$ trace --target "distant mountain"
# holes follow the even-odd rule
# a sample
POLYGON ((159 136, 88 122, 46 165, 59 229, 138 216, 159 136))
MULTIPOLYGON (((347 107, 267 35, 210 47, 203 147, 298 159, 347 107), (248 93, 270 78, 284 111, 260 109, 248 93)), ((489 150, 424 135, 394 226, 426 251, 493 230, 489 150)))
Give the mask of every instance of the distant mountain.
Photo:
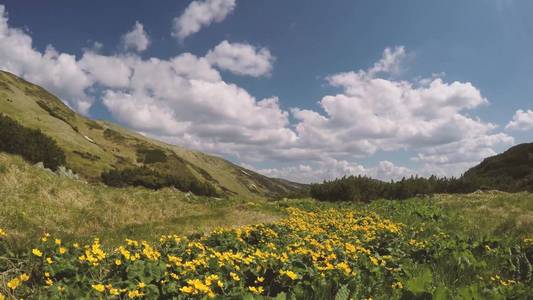
POLYGON ((477 180, 485 183, 489 187, 512 191, 525 190, 533 191, 533 143, 525 143, 513 147, 502 153, 485 159, 478 165, 470 169, 464 174, 464 178, 468 179, 477 180))
POLYGON ((249 198, 256 197, 278 197, 300 192, 306 185, 264 176, 218 157, 168 144, 149 138, 107 121, 97 121, 89 119, 73 111, 58 98, 41 87, 28 82, 8 72, 0 71, 0 112, 28 128, 40 129, 43 133, 55 140, 61 149, 66 153, 66 166, 90 181, 100 181, 102 172, 145 166, 151 169, 180 178, 190 178, 213 185, 220 194, 249 198))

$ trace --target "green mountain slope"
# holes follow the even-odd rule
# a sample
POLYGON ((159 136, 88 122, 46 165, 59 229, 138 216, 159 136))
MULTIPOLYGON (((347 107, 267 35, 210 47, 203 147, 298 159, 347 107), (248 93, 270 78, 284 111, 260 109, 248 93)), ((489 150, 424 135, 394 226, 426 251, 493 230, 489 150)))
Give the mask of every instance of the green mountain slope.
POLYGON ((503 190, 528 190, 533 191, 533 143, 525 143, 513 147, 502 153, 485 159, 478 165, 465 172, 464 176, 465 178, 478 180, 482 182, 486 182, 488 186, 495 187, 504 187, 503 190))
POLYGON ((30 128, 36 128, 54 139, 65 152, 68 167, 90 181, 99 181, 101 172, 113 169, 121 169, 147 165, 151 168, 180 177, 187 178, 193 177, 201 181, 213 184, 219 192, 229 196, 251 197, 275 197, 298 192, 306 186, 279 179, 269 178, 238 166, 220 158, 151 139, 109 122, 92 120, 74 112, 59 99, 44 89, 7 72, 0 71, 0 112, 30 128))

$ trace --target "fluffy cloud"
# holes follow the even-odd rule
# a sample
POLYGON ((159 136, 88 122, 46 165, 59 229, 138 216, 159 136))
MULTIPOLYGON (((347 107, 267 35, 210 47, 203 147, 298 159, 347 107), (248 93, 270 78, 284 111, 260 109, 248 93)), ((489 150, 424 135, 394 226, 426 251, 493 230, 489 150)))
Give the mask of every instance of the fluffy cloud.
MULTIPOLYGON (((168 59, 142 58, 135 51, 103 56, 97 49, 85 50, 80 58, 56 51, 50 46, 42 53, 32 48, 32 39, 26 32, 8 27, 4 6, 0 6, 0 68, 13 72, 52 91, 77 110, 86 113, 94 101, 100 101, 118 121, 136 130, 165 141, 224 156, 246 164, 270 162, 275 167, 257 170, 265 174, 306 182, 328 179, 348 174, 363 174, 383 179, 399 178, 413 174, 457 175, 503 146, 514 142, 512 137, 498 131, 498 126, 471 115, 473 110, 488 103, 479 90, 469 82, 447 82, 439 75, 414 81, 396 79, 406 55, 404 47, 385 48, 382 58, 366 70, 349 71, 328 76, 326 82, 339 92, 322 97, 317 108, 301 108, 283 109, 277 96, 258 99, 239 86, 224 80, 217 68, 244 75, 261 76, 271 73, 273 58, 269 51, 244 44, 231 44, 225 40, 202 57, 187 52, 168 59), (377 153, 394 155, 400 150, 411 156, 409 169, 384 160, 374 166, 364 166, 359 162, 377 153), (101 97, 93 99, 88 92, 96 88, 101 92, 101 97)), ((528 128, 533 112, 518 111, 507 129, 528 128)), ((201 6, 218 7, 222 1, 208 0, 191 4, 182 17, 199 11, 201 6)), ((210 23, 202 20, 194 30, 188 29, 189 34, 210 23)), ((213 9, 202 8, 213 14, 213 9)))
POLYGON ((217 71, 211 67, 205 58, 197 57, 188 52, 167 60, 154 59, 144 60, 137 56, 116 56, 112 58, 129 67, 131 74, 126 85, 119 89, 104 80, 98 80, 105 90, 102 102, 117 119, 133 128, 172 142, 182 144, 209 151, 218 149, 217 153, 239 155, 258 147, 268 145, 273 147, 290 143, 297 138, 289 128, 289 113, 282 110, 276 97, 257 99, 237 85, 223 81, 217 71))
POLYGON ((521 110, 517 110, 511 121, 506 125, 506 129, 511 130, 529 130, 533 129, 533 110, 526 110, 528 111, 521 110))
POLYGON ((214 22, 220 22, 235 9, 236 4, 236 0, 198 0, 190 3, 181 16, 174 18, 174 27, 172 35, 182 40, 191 35, 201 30, 201 28, 209 25, 214 22))
POLYGON ((81 59, 78 63, 79 67, 87 72, 92 81, 101 83, 107 86, 119 88, 128 86, 132 70, 122 59, 111 56, 105 56, 89 51, 84 53, 81 59), (114 70, 111 73, 110 70, 114 70))
POLYGON ((235 43, 230 43, 225 40, 219 44, 212 50, 207 53, 206 58, 211 64, 239 75, 247 75, 257 77, 270 74, 272 69, 272 65, 274 58, 268 49, 264 48, 258 49, 249 44, 235 43))
POLYGON ((414 82, 377 77, 377 73, 385 75, 398 72, 401 59, 406 54, 401 46, 393 50, 385 49, 382 59, 369 69, 335 74, 326 78, 330 85, 341 88, 341 93, 323 97, 319 104, 325 113, 309 110, 293 109, 292 114, 297 121, 296 131, 302 146, 320 149, 324 153, 328 153, 333 157, 349 157, 355 155, 369 155, 379 151, 409 150, 416 153, 412 160, 422 164, 422 168, 418 172, 424 174, 437 171, 440 175, 456 175, 478 162, 486 156, 495 154, 495 147, 512 144, 514 138, 502 133, 495 133, 496 125, 468 115, 468 111, 489 103, 471 83, 456 82, 448 83, 438 76, 414 82))
POLYGON ((383 53, 382 59, 374 64, 374 66, 370 69, 366 72, 372 76, 381 73, 385 73, 398 74, 400 71, 401 63, 406 55, 405 49, 403 46, 399 46, 393 49, 389 48, 386 48, 383 53))
POLYGON ((137 20, 132 30, 123 35, 121 39, 122 39, 123 45, 125 49, 131 49, 135 50, 139 52, 145 51, 148 47, 150 43, 149 37, 145 31, 143 25, 139 22, 137 20))
POLYGON ((471 167, 485 158, 497 154, 496 149, 502 146, 509 146, 515 143, 512 137, 502 133, 495 133, 497 134, 480 135, 446 144, 433 147, 429 147, 421 150, 413 160, 423 164, 422 171, 424 176, 432 174, 442 176, 458 176, 471 167))
POLYGON ((344 176, 355 175, 363 175, 378 179, 387 180, 393 179, 396 180, 416 174, 416 172, 408 168, 397 166, 393 163, 389 161, 381 161, 376 166, 367 168, 357 163, 344 160, 337 160, 332 158, 328 158, 323 160, 306 164, 300 164, 292 166, 277 168, 272 168, 258 169, 246 163, 242 166, 271 177, 280 178, 284 178, 298 182, 307 183, 319 182, 324 180, 328 180, 344 176))
POLYGON ((43 86, 51 91, 60 97, 77 110, 86 114, 94 100, 86 93, 86 89, 90 87, 93 83, 91 79, 82 69, 78 64, 74 55, 60 53, 50 46, 42 53, 34 49, 32 45, 32 38, 22 30, 9 27, 7 13, 4 6, 0 5, 0 69, 6 70, 21 76, 30 81, 43 86))

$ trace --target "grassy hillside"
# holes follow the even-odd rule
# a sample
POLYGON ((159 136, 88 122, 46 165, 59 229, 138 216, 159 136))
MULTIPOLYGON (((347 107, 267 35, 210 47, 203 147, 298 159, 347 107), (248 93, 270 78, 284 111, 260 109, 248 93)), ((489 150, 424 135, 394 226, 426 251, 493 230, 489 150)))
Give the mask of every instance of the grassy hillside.
POLYGON ((177 177, 194 178, 214 185, 220 193, 229 196, 233 195, 248 198, 259 197, 274 197, 300 191, 303 185, 266 177, 235 165, 223 159, 154 140, 108 122, 91 120, 74 112, 56 97, 40 87, 25 81, 12 74, 0 70, 0 112, 19 122, 26 127, 39 129, 54 139, 65 152, 68 167, 90 181, 98 181, 102 172, 107 170, 129 168, 144 165, 150 165, 150 167, 177 177), (155 161, 149 157, 156 157, 155 161))
POLYGON ((17 157, 0 154, 0 260, 0 296, 34 299, 65 298, 147 298, 201 299, 217 295, 237 299, 394 299, 526 299, 533 294, 533 195, 528 193, 479 192, 465 195, 438 195, 401 201, 378 200, 367 204, 354 202, 319 202, 309 199, 247 202, 191 196, 167 189, 154 191, 138 188, 116 189, 60 176, 25 162, 17 157), (127 237, 136 240, 122 242, 127 237))
POLYGON ((209 230, 222 226, 229 227, 274 220, 279 215, 259 208, 259 204, 245 202, 232 199, 224 200, 213 198, 199 197, 168 188, 156 191, 139 188, 116 189, 99 184, 91 184, 59 175, 41 168, 29 165, 19 157, 0 153, 0 227, 6 228, 12 232, 16 247, 25 246, 27 242, 38 238, 45 232, 49 232, 68 240, 86 240, 98 235, 112 244, 127 237, 151 240, 164 233, 184 234, 209 230))

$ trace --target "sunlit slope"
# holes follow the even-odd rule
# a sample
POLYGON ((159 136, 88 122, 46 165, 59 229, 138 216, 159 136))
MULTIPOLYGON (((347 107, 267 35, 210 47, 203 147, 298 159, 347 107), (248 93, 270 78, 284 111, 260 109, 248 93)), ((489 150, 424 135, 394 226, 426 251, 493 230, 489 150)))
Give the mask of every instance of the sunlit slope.
POLYGON ((185 234, 212 230, 218 227, 230 227, 271 221, 277 219, 277 214, 260 208, 259 204, 266 201, 249 202, 238 199, 225 200, 213 198, 199 197, 168 188, 156 191, 140 188, 114 188, 98 184, 88 184, 82 180, 75 180, 29 164, 17 156, 0 153, 0 228, 8 228, 13 234, 16 241, 21 244, 38 237, 45 231, 59 235, 65 239, 87 239, 96 235, 107 238, 111 243, 130 237, 149 240, 158 238, 160 234, 174 233, 185 234))
POLYGON ((282 196, 288 193, 297 192, 303 185, 263 176, 235 165, 221 158, 157 141, 131 131, 118 125, 103 121, 94 121, 74 112, 56 97, 42 88, 7 72, 0 71, 0 113, 4 113, 28 127, 41 129, 44 133, 54 138, 65 152, 69 168, 91 181, 97 181, 103 171, 143 165, 143 154, 147 151, 157 151, 164 154, 164 160, 150 164, 153 168, 172 172, 178 176, 192 176, 215 185, 220 192, 228 196, 255 197, 260 196, 267 197, 282 196))

